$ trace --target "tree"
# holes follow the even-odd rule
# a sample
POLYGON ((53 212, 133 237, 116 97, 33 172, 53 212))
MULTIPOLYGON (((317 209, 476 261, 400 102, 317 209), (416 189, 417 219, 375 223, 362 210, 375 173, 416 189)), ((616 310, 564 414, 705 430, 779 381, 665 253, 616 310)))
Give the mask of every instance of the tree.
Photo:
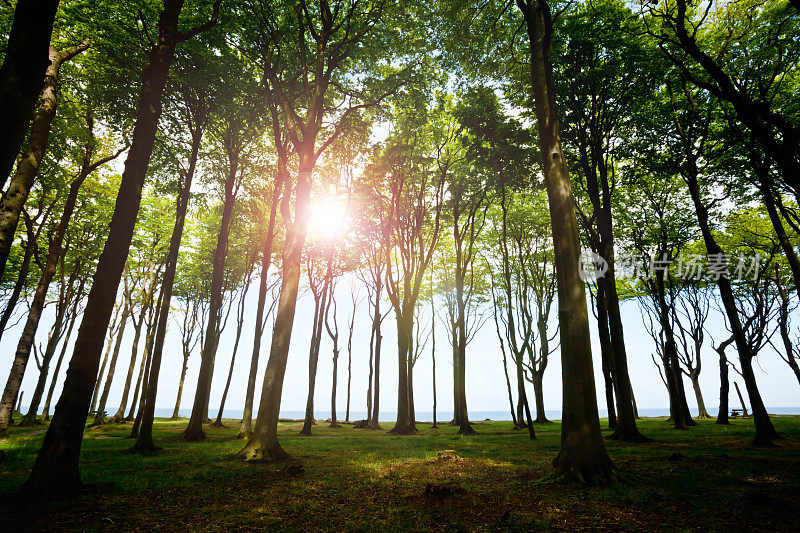
MULTIPOLYGON (((353 3, 337 2, 332 10, 328 0, 323 0, 311 10, 309 2, 301 1, 291 9, 276 2, 264 2, 253 15, 259 26, 255 32, 261 63, 270 93, 283 118, 285 133, 291 142, 297 158, 297 170, 293 219, 290 213, 290 194, 283 195, 282 217, 286 233, 283 251, 281 289, 257 421, 252 437, 238 455, 245 460, 284 460, 289 457, 277 441, 277 427, 280 402, 298 290, 302 252, 307 232, 312 176, 317 160, 349 125, 349 119, 362 109, 380 103, 386 96, 386 86, 379 87, 374 95, 371 84, 365 91, 355 87, 347 88, 353 81, 345 76, 366 51, 370 51, 370 61, 374 62, 385 53, 384 44, 377 39, 377 28, 389 21, 383 1, 372 4, 359 11, 353 3), (344 88, 349 106, 338 111, 338 120, 320 137, 323 127, 323 119, 334 111, 325 100, 344 88), (282 54, 280 50, 293 50, 292 54, 282 54)), ((395 89, 390 82, 389 93, 395 89)))
POLYGON ((578 270, 580 250, 569 175, 561 146, 550 50, 553 24, 550 7, 545 0, 516 0, 524 19, 530 47, 532 83, 538 130, 542 170, 548 195, 553 235, 555 263, 558 283, 559 322, 561 341, 563 395, 563 412, 561 449, 554 463, 558 471, 586 482, 608 480, 613 467, 601 438, 592 367, 585 289, 578 270))
POLYGON ((629 39, 631 14, 623 4, 612 1, 573 10, 566 17, 560 30, 564 43, 558 47, 561 57, 556 59, 557 73, 556 90, 560 92, 564 126, 563 137, 567 147, 576 153, 578 173, 573 175, 577 211, 591 249, 605 260, 607 270, 598 280, 597 299, 603 299, 597 306, 600 330, 608 330, 608 340, 602 344, 607 347, 609 367, 615 389, 617 422, 613 438, 629 442, 644 442, 648 440, 638 431, 635 420, 619 299, 616 284, 614 254, 615 250, 613 210, 614 192, 618 190, 616 169, 621 139, 632 134, 630 117, 641 104, 643 97, 649 97, 649 88, 655 72, 648 68, 653 55, 641 39, 629 39))
MULTIPOLYGON (((218 345, 219 325, 221 314, 226 257, 228 253, 229 236, 235 202, 241 186, 247 160, 246 150, 251 147, 258 136, 260 126, 253 103, 250 99, 242 100, 241 97, 248 93, 246 83, 236 84, 232 83, 216 96, 223 98, 228 105, 222 107, 218 110, 220 114, 212 124, 212 132, 226 159, 223 206, 216 246, 213 258, 213 266, 210 293, 209 316, 201 352, 201 363, 196 392, 191 417, 182 437, 189 442, 206 438, 201 426, 207 416, 214 361, 218 345)), ((235 60, 230 60, 234 76, 245 68, 235 60)))
POLYGON ((161 96, 177 44, 193 37, 216 23, 220 0, 215 1, 211 18, 205 23, 184 32, 177 29, 184 0, 166 0, 158 23, 158 39, 152 48, 147 69, 143 74, 143 83, 138 105, 137 119, 105 247, 99 260, 61 397, 30 476, 22 490, 27 493, 41 497, 62 494, 81 486, 78 463, 84 425, 88 411, 90 398, 97 372, 105 329, 108 325, 132 236, 161 109, 161 96))
MULTIPOLYGON (((90 41, 85 40, 80 44, 59 50, 52 45, 49 49, 49 65, 46 69, 38 107, 34 116, 26 150, 21 155, 15 172, 0 204, 0 257, 0 278, 2 278, 12 242, 15 234, 20 213, 29 195, 47 146, 52 122, 55 116, 58 102, 57 93, 58 76, 61 65, 87 49, 90 41)), ((8 173, 2 173, 4 182, 8 173)), ((0 165, 5 163, 0 159, 0 165)))

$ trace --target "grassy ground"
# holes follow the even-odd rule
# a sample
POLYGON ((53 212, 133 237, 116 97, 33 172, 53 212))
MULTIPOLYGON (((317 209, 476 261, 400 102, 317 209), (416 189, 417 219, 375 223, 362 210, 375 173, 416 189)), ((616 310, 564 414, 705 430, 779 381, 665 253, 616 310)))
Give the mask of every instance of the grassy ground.
POLYGON ((301 530, 502 530, 507 529, 726 530, 799 531, 800 519, 800 417, 781 416, 774 419, 777 430, 785 436, 774 449, 751 448, 752 422, 740 420, 725 428, 704 420, 688 431, 676 431, 662 419, 641 420, 639 428, 655 442, 631 445, 606 442, 622 480, 607 488, 588 488, 552 479, 550 465, 559 448, 559 423, 537 426, 538 439, 530 442, 525 431, 511 429, 508 422, 482 422, 475 425, 478 436, 460 438, 451 427, 430 428, 430 424, 420 424, 420 434, 396 438, 383 431, 360 430, 347 426, 332 430, 320 421, 311 437, 299 437, 300 423, 281 423, 281 442, 287 450, 302 462, 302 470, 267 464, 244 464, 231 457, 243 444, 235 438, 236 421, 227 421, 229 428, 206 428, 208 440, 202 443, 184 443, 175 438, 187 421, 156 420, 155 436, 164 451, 145 458, 127 453, 129 425, 109 425, 86 430, 82 456, 82 475, 88 489, 66 501, 27 507, 8 497, 24 481, 43 437, 43 427, 11 429, 11 436, 0 444, 6 459, 0 466, 0 530, 54 529, 228 530, 232 529, 301 530), (453 493, 426 494, 427 485, 452 484, 453 493), (457 460, 437 460, 437 451, 455 449, 457 460))

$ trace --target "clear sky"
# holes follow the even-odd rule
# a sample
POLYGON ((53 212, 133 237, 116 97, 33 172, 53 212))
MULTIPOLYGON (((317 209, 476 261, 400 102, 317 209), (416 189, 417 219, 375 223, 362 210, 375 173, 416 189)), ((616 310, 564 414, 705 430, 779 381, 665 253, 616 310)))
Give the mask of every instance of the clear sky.
MULTIPOLYGON (((467 349, 467 391, 469 411, 508 411, 508 401, 501 357, 493 321, 489 319, 467 349)), ((622 310, 630 372, 638 407, 666 409, 668 405, 667 392, 651 359, 653 342, 644 329, 639 308, 635 302, 626 302, 622 310)), ((304 411, 308 388, 308 353, 314 302, 309 295, 303 295, 298 304, 283 395, 282 411, 304 411)), ((800 387, 788 366, 768 347, 759 355, 755 369, 765 404, 769 407, 800 406, 800 387)), ((352 359, 352 411, 365 411, 370 326, 366 301, 357 310, 352 359)), ((226 410, 242 410, 252 345, 257 289, 253 286, 248 295, 246 318, 226 410)), ((182 359, 178 326, 171 320, 166 342, 157 405, 159 409, 173 409, 182 359)), ((396 336, 392 313, 385 319, 381 377, 381 411, 394 411, 396 406, 397 368, 396 336)), ((452 369, 450 348, 443 326, 437 323, 437 375, 438 409, 443 413, 452 410, 452 369)), ((339 418, 344 419, 347 374, 346 321, 351 310, 348 277, 338 284, 340 343, 338 410, 339 418)), ((327 418, 330 413, 332 359, 330 339, 324 334, 321 348, 315 402, 317 418, 327 418)), ((235 331, 231 320, 220 341, 212 389, 211 412, 213 417, 218 406, 230 360, 235 331)), ((425 353, 415 367, 414 388, 416 411, 422 413, 432 409, 432 368, 429 342, 425 353)), ((707 408, 714 414, 718 405, 719 389, 717 357, 709 342, 704 351, 701 384, 707 408)), ((548 411, 561 409, 560 353, 552 355, 544 379, 545 406, 548 411)), ((133 328, 129 326, 117 365, 117 371, 108 406, 117 407, 130 358, 133 328)), ((5 332, 0 343, 0 371, 7 376, 22 324, 5 332)), ((190 358, 182 405, 187 413, 191 408, 199 366, 200 346, 190 358)), ((599 407, 605 406, 596 331, 592 322, 593 356, 599 407)), ((38 373, 35 361, 31 358, 22 386, 25 395, 23 406, 27 404, 33 392, 38 373)), ((713 309, 708 321, 709 335, 717 340, 727 336, 721 316, 713 309)), ((52 308, 47 308, 36 340, 44 345, 52 319, 52 308)), ((262 345, 257 394, 260 390, 269 347, 268 338, 262 345)), ((693 409, 696 405, 690 382, 685 379, 688 400, 693 409)), ((66 369, 65 363, 58 378, 55 402, 60 391, 66 369)), ((732 370, 731 377, 738 382, 746 399, 742 379, 732 370)), ((739 402, 731 385, 731 407, 738 407, 739 402)), ((735 350, 729 347, 729 359, 736 359, 735 350)))

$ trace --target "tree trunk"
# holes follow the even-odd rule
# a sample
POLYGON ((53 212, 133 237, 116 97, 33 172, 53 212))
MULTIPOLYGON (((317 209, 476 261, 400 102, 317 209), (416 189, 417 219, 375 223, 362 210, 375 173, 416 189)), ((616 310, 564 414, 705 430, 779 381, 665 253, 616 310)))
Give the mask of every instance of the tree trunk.
POLYGON ((40 371, 35 389, 26 414, 20 423, 21 426, 32 426, 40 423, 37 417, 38 408, 42 398, 49 373, 49 366, 60 339, 63 322, 63 315, 56 317, 56 321, 51 330, 47 345, 44 353, 42 356, 40 371))
POLYGON ((95 380, 89 413, 92 414, 96 412, 96 405, 104 375, 113 341, 117 332, 121 325, 118 321, 119 316, 124 304, 116 306, 116 311, 108 329, 108 341, 104 343, 106 347, 98 374, 95 380))
MULTIPOLYGON (((0 201, 0 279, 2 278, 16 231, 20 214, 28 197, 46 150, 52 122, 56 114, 57 102, 57 77, 61 64, 86 49, 89 44, 88 40, 75 47, 60 51, 51 46, 48 53, 50 64, 46 69, 39 99, 39 104, 32 123, 27 148, 20 156, 18 164, 7 190, 0 201)), ((4 182, 10 167, 0 174, 4 182)))
POLYGON ((120 325, 112 354, 109 362, 107 375, 102 392, 99 398, 99 402, 95 416, 91 425, 94 426, 105 423, 105 411, 106 403, 108 398, 115 373, 115 368, 125 330, 130 313, 132 304, 128 302, 122 312, 120 325))
POLYGON ((548 4, 540 0, 516 0, 524 17, 530 45, 532 79, 542 162, 550 209, 558 286, 559 316, 561 343, 563 394, 561 449, 553 464, 558 472, 585 482, 607 482, 612 475, 613 465, 605 450, 598 416, 584 284, 579 275, 580 248, 569 176, 561 147, 550 57, 550 37, 552 30, 552 21, 548 4))
POLYGON ((242 331, 244 316, 244 305, 249 286, 250 277, 249 274, 246 278, 239 306, 239 310, 237 318, 237 326, 235 340, 232 352, 231 360, 227 377, 226 383, 220 403, 218 413, 213 425, 217 427, 224 427, 222 421, 222 416, 230 386, 235 362, 242 331))
POLYGON ((276 175, 275 184, 271 201, 271 210, 264 250, 262 254, 260 280, 253 348, 247 385, 245 401, 241 426, 237 438, 249 438, 252 434, 252 414, 254 402, 258 363, 260 355, 262 335, 265 327, 264 322, 264 313, 268 283, 268 275, 271 262, 277 211, 280 197, 280 190, 289 178, 285 161, 281 158, 279 162, 279 171, 276 175))
POLYGON ((214 257, 210 295, 210 301, 207 328, 201 354, 201 363, 193 407, 189 422, 186 429, 182 435, 185 441, 198 441, 206 438, 202 427, 207 415, 214 362, 218 345, 219 329, 219 319, 223 302, 223 287, 231 219, 235 200, 234 185, 238 171, 239 159, 239 154, 230 152, 229 157, 230 166, 225 185, 225 199, 219 232, 214 257))
POLYGON ((525 423, 521 423, 521 427, 527 427, 530 439, 535 439, 535 430, 533 426, 533 422, 525 385, 524 371, 522 365, 522 359, 523 355, 521 352, 518 356, 517 371, 518 393, 519 398, 518 405, 518 421, 520 422, 524 419, 525 423))
POLYGON ((406 305, 402 312, 396 315, 398 351, 398 385, 397 418, 395 425, 390 432, 391 434, 402 435, 412 434, 414 430, 410 416, 409 405, 408 360, 410 347, 409 342, 412 329, 411 320, 413 309, 408 309, 406 305))
POLYGON ((185 35, 178 32, 178 21, 184 0, 165 0, 159 23, 159 37, 149 56, 149 63, 142 75, 143 82, 131 144, 105 246, 99 260, 62 394, 30 476, 22 490, 28 494, 43 497, 68 493, 81 486, 78 464, 84 426, 102 349, 105 331, 108 325, 131 242, 161 109, 161 97, 178 38, 185 35))
POLYGON ((59 0, 17 0, 12 25, 6 46, 3 63, 0 69, 0 124, 4 125, 0 130, 0 189, 4 188, 28 129, 48 64, 48 49, 59 0))
MULTIPOLYGON (((70 321, 53 374, 44 405, 42 409, 43 417, 44 421, 50 421, 50 416, 49 414, 50 410, 51 400, 56 386, 58 377, 63 360, 67 350, 73 329, 75 323, 78 315, 76 309, 73 310, 70 321)), ((82 289, 77 293, 82 295, 82 289)), ((78 303, 76 300, 75 304, 76 308, 78 303)))
POLYGON ((725 345, 716 348, 719 355, 720 379, 720 392, 719 409, 716 424, 725 425, 730 424, 729 419, 729 385, 728 364, 725 352, 725 345))
POLYGON ((324 309, 326 305, 328 288, 327 281, 325 281, 321 295, 315 302, 314 322, 313 322, 309 353, 309 372, 308 379, 309 387, 303 427, 300 433, 302 435, 311 435, 311 430, 312 426, 315 422, 314 411, 314 403, 315 387, 322 331, 322 325, 324 318, 324 309))
MULTIPOLYGON (((753 413, 756 430, 754 445, 761 446, 772 446, 772 439, 779 437, 767 412, 760 394, 752 367, 752 359, 755 355, 747 341, 740 319, 730 281, 726 275, 721 275, 717 280, 717 284, 729 324, 732 332, 739 356, 743 376, 750 400, 753 413)), ((722 257, 723 251, 716 241, 710 229, 708 211, 701 199, 694 160, 690 158, 689 162, 690 168, 685 177, 695 208, 697 218, 708 254, 722 257)))
POLYGON ((742 413, 745 418, 749 416, 747 408, 745 402, 738 386, 738 382, 734 382, 735 388, 742 407, 742 413))
POLYGON ((144 353, 140 367, 139 376, 134 391, 134 396, 131 403, 130 409, 124 420, 129 421, 134 420, 135 416, 141 412, 144 405, 146 384, 144 378, 146 369, 149 376, 152 366, 151 362, 157 324, 157 314, 161 308, 161 306, 164 296, 164 286, 162 281, 162 283, 158 301, 150 309, 148 316, 144 353))
MULTIPOLYGON (((433 412, 432 411, 433 421, 432 428, 437 428, 437 405, 436 382, 436 362, 435 351, 436 347, 435 328, 435 324, 436 320, 433 297, 433 294, 431 297, 431 309, 432 313, 431 318, 431 336, 432 346, 431 350, 432 362, 432 374, 433 412)), ((505 352, 503 352, 503 359, 506 379, 509 389, 509 398, 511 402, 511 399, 510 383, 508 381, 505 352)))
MULTIPOLYGON (((650 439, 642 435, 636 426, 626 352, 623 334, 623 328, 613 268, 613 250, 609 246, 605 251, 606 259, 609 263, 609 268, 604 277, 599 281, 605 285, 606 310, 608 314, 610 337, 611 370, 615 387, 617 428, 610 438, 626 442, 649 442, 650 439)), ((609 235, 605 235, 604 239, 610 239, 609 235)), ((610 219, 608 222, 610 234, 610 219)))
MULTIPOLYGON (((124 421, 125 417, 125 410, 135 369, 135 365, 138 355, 138 349, 142 328, 146 314, 150 305, 152 305, 152 295, 149 289, 142 302, 142 306, 139 315, 138 321, 134 322, 134 337, 132 345, 130 362, 123 390, 123 392, 117 412, 109 419, 109 423, 119 423, 124 421)), ((155 290, 154 281, 152 277, 149 283, 153 286, 151 290, 155 290)), ((142 362, 146 359, 147 354, 145 350, 142 355, 142 362)))
POLYGON ((546 416, 544 404, 543 385, 542 375, 538 373, 534 373, 532 383, 534 391, 536 410, 536 418, 533 422, 542 424, 551 422, 546 416))
MULTIPOLYGON (((18 392, 23 378, 47 295, 50 284, 56 272, 59 260, 63 252, 63 240, 71 216, 73 212, 79 188, 85 176, 79 176, 71 185, 61 218, 53 233, 49 244, 47 257, 29 309, 28 316, 18 343, 8 380, 0 402, 0 438, 6 434, 18 392)), ((56 318, 56 325, 53 332, 57 342, 66 308, 65 304, 60 310, 60 314, 56 318)), ((42 371, 46 376, 49 361, 56 347, 49 344, 48 349, 47 362, 43 360, 42 371)), ((37 408, 45 384, 41 382, 41 387, 37 385, 38 396, 35 403, 37 408)))
MULTIPOLYGON (((142 397, 144 403, 138 437, 131 451, 138 452, 151 452, 157 450, 152 438, 152 428, 159 375, 175 277, 179 252, 196 164, 203 132, 203 118, 201 110, 200 115, 195 117, 190 155, 187 170, 178 198, 176 209, 176 216, 167 256, 161 291, 161 300, 156 319, 156 331, 154 341, 152 358, 147 380, 143 382, 144 391, 142 397)), ((173 421, 178 418, 181 398, 187 370, 190 352, 188 346, 183 346, 183 359, 177 397, 172 417, 173 421)))
POLYGON ((605 396, 608 414, 608 421, 609 429, 617 430, 617 421, 614 396, 614 390, 613 379, 611 373, 611 346, 606 307, 606 300, 604 294, 604 284, 598 282, 597 287, 597 292, 595 298, 597 310, 598 331, 599 335, 601 351, 602 371, 604 377, 605 391, 605 396))
POLYGON ((11 294, 6 303, 6 306, 0 319, 0 339, 6 330, 8 322, 15 311, 18 300, 22 290, 25 286, 27 281, 31 258, 33 254, 33 250, 37 245, 37 241, 31 228, 27 228, 27 242, 22 244, 24 250, 23 257, 16 282, 11 294))
POLYGON ((379 422, 380 388, 380 367, 382 340, 380 303, 381 285, 376 286, 375 315, 373 322, 373 331, 375 336, 374 347, 374 370, 373 387, 374 393, 370 423, 370 428, 376 430, 381 429, 379 422))
POLYGON ((303 244, 306 238, 314 157, 301 152, 295 199, 295 220, 287 229, 283 254, 281 290, 271 344, 270 356, 267 365, 256 424, 252 436, 237 456, 247 461, 286 460, 291 456, 280 446, 277 437, 277 429, 283 385, 297 300, 303 244))
MULTIPOLYGON (((137 407, 136 415, 128 438, 137 438, 137 442, 140 432, 141 422, 142 422, 146 396, 142 396, 137 407)), ((148 351, 146 353, 143 382, 147 383, 149 380, 149 376, 152 359, 152 352, 148 351)), ((130 451, 139 451, 135 448, 130 451)))
POLYGON ((699 413, 697 418, 703 419, 707 419, 712 418, 707 411, 704 402, 699 382, 699 373, 693 372, 690 377, 698 406, 699 413))

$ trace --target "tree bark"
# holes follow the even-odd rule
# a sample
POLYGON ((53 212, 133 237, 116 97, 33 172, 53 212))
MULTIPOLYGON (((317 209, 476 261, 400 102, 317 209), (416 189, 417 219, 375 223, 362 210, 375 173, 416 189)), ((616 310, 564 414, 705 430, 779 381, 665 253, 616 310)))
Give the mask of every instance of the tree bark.
POLYGON ((381 357, 382 337, 381 328, 382 318, 380 309, 381 293, 381 279, 377 280, 376 288, 373 323, 372 325, 374 338, 374 376, 372 381, 374 394, 372 404, 370 424, 370 428, 376 430, 381 429, 379 422, 380 402, 380 365, 381 357))
POLYGON ((27 131, 48 65, 48 50, 55 17, 59 4, 59 0, 17 0, 13 20, 0 73, 0 124, 4 125, 0 130, 0 189, 4 188, 27 131))
POLYGON ((698 406, 698 418, 703 419, 707 419, 712 418, 707 411, 704 402, 699 382, 699 372, 693 372, 690 377, 698 406))
MULTIPOLYGON (((145 321, 145 317, 152 305, 154 305, 153 296, 156 286, 157 272, 153 271, 148 282, 149 286, 142 300, 138 321, 134 321, 134 327, 135 331, 132 345, 130 362, 123 390, 123 392, 117 412, 109 419, 109 423, 119 423, 125 421, 125 410, 135 369, 135 365, 138 355, 138 348, 141 335, 142 327, 145 321)), ((147 347, 142 353, 142 366, 147 356, 147 347)), ((131 403, 135 404, 135 400, 131 403)))
POLYGON ((314 413, 314 406, 315 386, 324 317, 324 312, 327 306, 328 291, 329 289, 327 275, 320 295, 315 298, 315 309, 309 353, 309 370, 308 379, 309 387, 303 427, 300 433, 302 435, 311 435, 311 430, 312 426, 315 422, 314 413))
POLYGON ((548 4, 540 0, 516 0, 524 17, 530 46, 532 79, 543 171, 550 207, 557 278, 561 343, 563 395, 561 449, 553 465, 561 474, 586 482, 607 482, 612 475, 613 465, 605 450, 598 416, 584 283, 579 276, 579 242, 569 175, 561 146, 550 56, 550 41, 552 30, 552 21, 548 4))
MULTIPOLYGON (((105 331, 108 325, 131 242, 161 109, 161 97, 177 42, 182 38, 190 38, 196 31, 185 34, 178 32, 178 21, 184 0, 165 0, 158 26, 159 30, 158 40, 150 52, 148 65, 142 75, 143 83, 137 110, 136 124, 105 246, 99 260, 62 394, 30 476, 22 489, 27 494, 42 497, 64 494, 81 487, 78 463, 84 426, 102 349, 105 331)), ((215 16, 219 5, 215 4, 215 16)))

